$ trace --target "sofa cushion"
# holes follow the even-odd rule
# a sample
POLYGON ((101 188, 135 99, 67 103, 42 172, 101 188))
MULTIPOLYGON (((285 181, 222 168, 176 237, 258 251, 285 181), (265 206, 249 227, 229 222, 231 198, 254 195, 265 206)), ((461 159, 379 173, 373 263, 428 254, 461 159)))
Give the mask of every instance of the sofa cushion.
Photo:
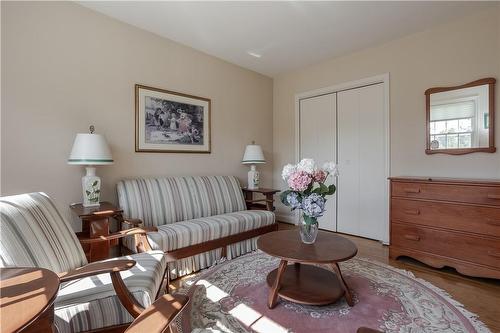
MULTIPOLYGON (((266 226, 275 223, 275 218, 274 213, 268 211, 252 210, 231 213, 179 222, 158 227, 158 232, 148 232, 148 238, 150 243, 153 248, 165 251, 169 251, 215 239, 266 226)), ((221 248, 178 260, 169 264, 171 278, 181 277, 211 266, 218 262, 221 258, 221 248)), ((228 259, 256 250, 256 241, 257 237, 241 241, 237 243, 231 244, 226 247, 226 255, 228 259)))
MULTIPOLYGON (((62 283, 55 304, 55 323, 60 332, 76 332, 132 322, 133 318, 121 304, 114 290, 109 273, 98 275, 62 283)), ((119 258, 114 258, 109 260, 131 259, 136 261, 136 265, 131 269, 120 273, 127 287, 139 303, 145 307, 149 306, 153 302, 162 283, 167 264, 162 251, 152 251, 119 258)))
POLYGON ((246 209, 245 201, 238 180, 231 176, 188 176, 184 177, 144 178, 121 180, 117 185, 119 204, 124 211, 126 217, 141 219, 145 226, 159 226, 175 222, 182 221, 240 211, 246 209))
POLYGON ((147 236, 152 248, 156 250, 169 251, 228 236, 270 225, 275 222, 274 213, 268 211, 258 210, 248 210, 219 215, 200 218, 159 226, 157 232, 148 232, 147 236))
POLYGON ((37 267, 46 268, 58 273, 70 270, 87 264, 87 260, 74 232, 58 211, 53 201, 44 193, 31 193, 4 197, 0 198, 0 219, 1 223, 0 244, 0 267, 14 266, 37 267))

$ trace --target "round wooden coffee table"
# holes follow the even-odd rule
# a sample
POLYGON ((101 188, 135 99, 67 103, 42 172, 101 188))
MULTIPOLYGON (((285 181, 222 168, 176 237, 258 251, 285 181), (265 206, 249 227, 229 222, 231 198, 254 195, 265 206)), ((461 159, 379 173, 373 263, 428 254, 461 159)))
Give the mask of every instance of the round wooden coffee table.
POLYGON ((268 233, 259 237, 257 245, 260 250, 270 255, 281 259, 278 268, 270 272, 267 277, 267 283, 271 287, 268 300, 268 307, 272 309, 277 304, 278 296, 294 302, 311 305, 324 305, 336 302, 340 297, 345 296, 347 302, 350 306, 354 305, 350 291, 342 275, 338 262, 345 261, 357 255, 357 247, 352 241, 331 232, 319 231, 315 244, 302 244, 298 230, 286 230, 268 233), (332 267, 332 271, 310 264, 324 264, 332 267), (287 265, 290 261, 294 265, 287 265))

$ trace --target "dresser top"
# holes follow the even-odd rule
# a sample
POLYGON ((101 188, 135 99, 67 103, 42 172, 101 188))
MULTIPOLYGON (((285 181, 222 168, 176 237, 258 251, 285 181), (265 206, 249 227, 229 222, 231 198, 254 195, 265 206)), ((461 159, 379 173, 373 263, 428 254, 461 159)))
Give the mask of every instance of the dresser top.
POLYGON ((435 177, 427 177, 405 176, 399 176, 397 177, 389 177, 389 180, 397 182, 412 182, 431 183, 454 184, 461 185, 459 184, 474 185, 489 185, 500 186, 500 179, 484 179, 462 178, 457 178, 435 177))

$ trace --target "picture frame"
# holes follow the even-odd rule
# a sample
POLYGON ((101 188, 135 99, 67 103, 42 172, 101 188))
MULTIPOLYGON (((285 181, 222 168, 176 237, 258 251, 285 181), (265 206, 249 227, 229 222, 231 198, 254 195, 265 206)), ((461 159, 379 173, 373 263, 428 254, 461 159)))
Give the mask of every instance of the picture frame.
POLYGON ((137 84, 135 84, 135 152, 186 153, 211 153, 211 99, 137 84))

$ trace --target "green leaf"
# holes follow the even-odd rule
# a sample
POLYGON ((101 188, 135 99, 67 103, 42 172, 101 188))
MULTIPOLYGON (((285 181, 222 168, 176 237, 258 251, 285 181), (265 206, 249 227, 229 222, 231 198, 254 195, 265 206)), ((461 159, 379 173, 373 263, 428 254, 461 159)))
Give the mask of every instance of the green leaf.
POLYGON ((313 217, 303 214, 303 218, 305 223, 308 224, 312 224, 317 222, 317 219, 313 217))
POLYGON ((281 202, 287 206, 289 206, 289 204, 287 200, 287 195, 292 191, 290 190, 285 190, 287 191, 283 191, 280 195, 280 198, 281 202))
POLYGON ((89 194, 90 196, 91 192, 87 190, 85 191, 88 196, 89 194))
POLYGON ((335 193, 336 189, 335 185, 331 184, 333 185, 328 186, 328 190, 326 194, 329 195, 333 195, 335 193))
POLYGON ((100 194, 100 190, 95 190, 94 193, 98 194, 99 192, 100 194))
POLYGON ((98 181, 96 179, 92 184, 92 186, 97 186, 98 185, 98 181))

